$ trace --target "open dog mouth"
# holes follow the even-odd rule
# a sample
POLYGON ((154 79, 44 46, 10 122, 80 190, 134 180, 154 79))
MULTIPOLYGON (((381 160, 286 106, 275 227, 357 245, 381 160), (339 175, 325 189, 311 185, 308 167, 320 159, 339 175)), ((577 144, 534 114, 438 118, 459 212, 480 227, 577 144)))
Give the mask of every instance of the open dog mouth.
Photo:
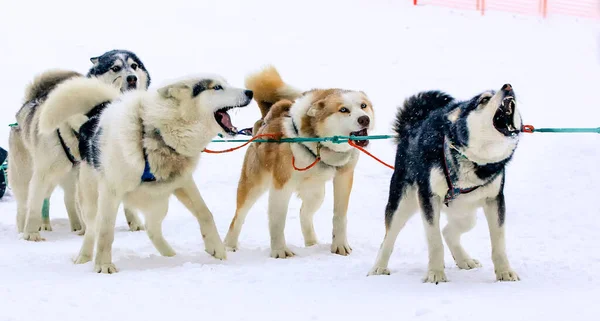
POLYGON ((514 126, 514 116, 516 107, 516 103, 513 96, 508 96, 503 99, 502 103, 496 112, 493 119, 493 124, 496 129, 501 133, 506 136, 512 136, 518 133, 518 129, 514 126))
MULTIPOLYGON (((351 131, 350 136, 368 136, 368 132, 367 128, 361 129, 363 130, 352 132, 351 131)), ((357 145, 361 147, 365 147, 369 144, 369 140, 356 140, 353 142, 357 145)))
POLYGON ((223 129, 226 133, 232 135, 236 135, 237 133, 237 128, 232 124, 230 114, 229 116, 228 111, 239 106, 228 106, 230 107, 225 107, 218 110, 214 113, 214 116, 216 121, 223 129))

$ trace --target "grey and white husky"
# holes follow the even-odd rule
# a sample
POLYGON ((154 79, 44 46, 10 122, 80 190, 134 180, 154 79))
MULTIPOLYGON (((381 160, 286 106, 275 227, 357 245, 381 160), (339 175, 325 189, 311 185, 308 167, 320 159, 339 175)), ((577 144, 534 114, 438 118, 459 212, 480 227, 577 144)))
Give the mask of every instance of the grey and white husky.
MULTIPOLYGON (((96 78, 119 89, 122 93, 133 90, 146 90, 150 84, 150 76, 145 66, 135 53, 125 50, 113 50, 90 59, 93 65, 85 76, 77 72, 68 70, 48 70, 36 76, 32 83, 26 88, 23 105, 16 115, 18 126, 12 128, 9 135, 9 157, 8 180, 17 203, 17 224, 18 232, 23 234, 23 239, 31 241, 44 241, 39 230, 52 231, 49 219, 45 217, 43 223, 41 215, 44 199, 49 198, 56 186, 60 185, 64 190, 64 200, 70 222, 71 230, 84 232, 85 227, 79 216, 75 194, 75 184, 80 156, 77 150, 68 147, 77 142, 78 133, 66 125, 51 133, 45 134, 40 133, 38 124, 40 112, 44 109, 46 99, 60 83, 73 78, 96 78)), ((125 213, 131 230, 140 230, 142 225, 135 213, 126 208, 125 213)), ((69 121, 84 122, 86 117, 69 121)))

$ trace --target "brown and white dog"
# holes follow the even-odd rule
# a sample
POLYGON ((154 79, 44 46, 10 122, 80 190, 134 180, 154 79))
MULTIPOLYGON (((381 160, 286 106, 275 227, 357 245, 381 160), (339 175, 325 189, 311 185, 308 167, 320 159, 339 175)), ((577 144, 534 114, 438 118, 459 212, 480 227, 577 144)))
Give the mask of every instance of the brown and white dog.
MULTIPOLYGON (((313 224, 313 216, 323 203, 326 183, 333 179, 334 193, 333 238, 330 252, 346 256, 352 251, 347 239, 347 213, 354 171, 360 153, 347 143, 337 144, 330 142, 306 142, 301 143, 256 143, 247 148, 237 192, 237 208, 224 243, 230 250, 237 251, 240 232, 248 212, 262 194, 269 190, 268 216, 271 241, 271 257, 284 258, 295 255, 286 245, 284 230, 289 201, 293 193, 297 193, 302 202, 300 213, 302 231, 306 247, 318 244, 313 224), (305 168, 315 162, 318 155, 320 160, 315 166, 303 171, 293 168, 305 168)), ((254 134, 275 134, 284 137, 322 137, 340 135, 366 136, 375 123, 372 103, 364 92, 341 89, 317 89, 301 92, 284 82, 275 68, 270 66, 246 79, 246 87, 254 92, 254 98, 261 109, 262 119, 255 124, 254 134)), ((359 146, 366 146, 369 141, 355 141, 359 146)))

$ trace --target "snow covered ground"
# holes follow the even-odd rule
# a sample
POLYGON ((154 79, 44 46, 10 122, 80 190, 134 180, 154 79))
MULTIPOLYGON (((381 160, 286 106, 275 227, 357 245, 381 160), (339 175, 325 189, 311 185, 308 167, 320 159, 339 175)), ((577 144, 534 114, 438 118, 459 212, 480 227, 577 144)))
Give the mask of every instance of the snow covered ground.
MULTIPOLYGON (((300 201, 292 199, 286 230, 288 244, 299 256, 285 260, 270 259, 265 196, 251 210, 241 235, 241 249, 221 263, 205 253, 196 220, 174 199, 164 225, 165 236, 178 253, 175 258, 160 257, 144 232, 129 233, 122 213, 118 216, 113 255, 120 272, 112 276, 92 273, 92 263, 78 266, 71 262, 83 240, 69 231, 60 189, 54 193, 51 202, 52 232, 42 233, 47 242, 33 244, 20 239, 15 226, 16 203, 9 195, 0 201, 0 321, 19 320, 368 320, 597 320, 600 289, 600 211, 595 201, 599 196, 600 134, 526 134, 507 173, 507 243, 509 258, 523 281, 515 283, 495 283, 487 225, 481 212, 477 227, 463 237, 465 248, 484 265, 480 270, 459 271, 446 249, 446 272, 451 282, 437 285, 420 283, 427 266, 427 249, 420 219, 416 215, 399 236, 390 264, 392 276, 366 277, 384 234, 383 219, 391 171, 364 155, 358 164, 349 212, 349 240, 354 252, 348 258, 330 254, 332 208, 331 185, 325 202, 314 218, 321 245, 304 249, 298 214, 300 201)), ((3 4, 0 13, 0 111, 0 146, 7 147, 8 127, 20 105, 24 86, 38 72, 55 66, 86 72, 90 65, 89 58, 118 47, 137 51, 151 72, 154 88, 164 80, 192 72, 220 72, 235 85, 243 85, 244 76, 269 62, 278 67, 285 80, 300 88, 331 86, 365 90, 375 103, 377 134, 390 134, 392 115, 405 97, 423 89, 443 89, 463 99, 489 88, 496 89, 508 81, 514 86, 525 122, 540 127, 600 127, 597 97, 600 79, 598 22, 564 18, 548 19, 489 12, 483 17, 474 12, 432 7, 412 7, 408 0, 280 1, 103 1, 99 2, 24 0, 3 4)), ((234 212, 236 185, 244 154, 243 150, 226 155, 204 155, 195 177, 223 238, 234 212)), ((250 126, 260 114, 254 103, 233 117, 237 127, 250 126)), ((395 150, 391 141, 373 141, 369 149, 383 159, 392 162, 395 150)), ((226 148, 230 144, 211 144, 212 149, 226 148)))

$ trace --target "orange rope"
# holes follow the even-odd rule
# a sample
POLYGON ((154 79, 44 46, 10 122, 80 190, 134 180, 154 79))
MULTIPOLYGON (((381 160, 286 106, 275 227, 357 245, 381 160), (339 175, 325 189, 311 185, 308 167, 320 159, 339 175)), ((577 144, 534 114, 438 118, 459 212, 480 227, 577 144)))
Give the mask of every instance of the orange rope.
POLYGON ((300 168, 296 167, 295 162, 295 157, 292 156, 292 164, 294 169, 298 171, 305 171, 313 167, 320 161, 320 157, 318 156, 313 163, 304 168, 300 168))
POLYGON ((305 171, 315 166, 321 159, 320 155, 320 151, 322 146, 319 142, 317 145, 317 153, 315 161, 311 164, 304 168, 300 168, 296 167, 295 162, 295 158, 292 154, 292 165, 295 170, 300 171, 305 171))
POLYGON ((348 140, 348 142, 352 147, 356 148, 364 153, 368 155, 382 164, 393 170, 395 169, 394 166, 392 166, 384 162, 361 147, 351 140, 348 140))
POLYGON ((249 144, 253 141, 257 139, 267 137, 265 138, 278 139, 281 137, 281 134, 271 134, 267 133, 265 134, 260 134, 253 137, 242 145, 224 150, 217 151, 206 149, 204 149, 204 152, 214 154, 225 153, 234 151, 244 147, 249 144))

